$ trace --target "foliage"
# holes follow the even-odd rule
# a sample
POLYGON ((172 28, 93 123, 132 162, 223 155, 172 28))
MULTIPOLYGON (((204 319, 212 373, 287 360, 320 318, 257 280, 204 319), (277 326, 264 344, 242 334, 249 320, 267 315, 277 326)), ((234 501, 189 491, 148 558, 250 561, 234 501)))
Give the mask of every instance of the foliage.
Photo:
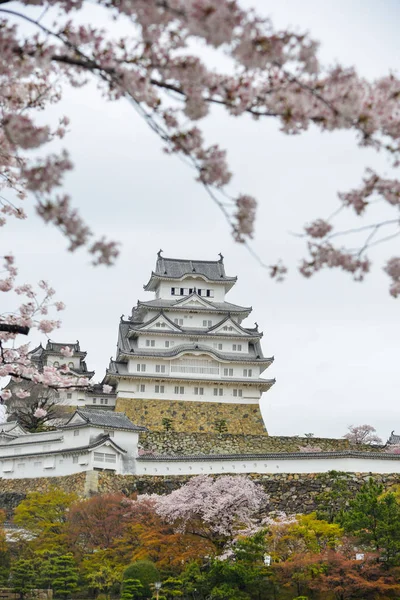
POLYGON ((399 564, 400 558, 400 507, 394 494, 390 492, 383 495, 383 486, 375 483, 371 478, 364 484, 354 500, 350 502, 348 510, 341 516, 340 520, 346 532, 355 535, 360 542, 369 548, 382 553, 384 559, 389 563, 399 564))
POLYGON ((125 580, 139 580, 143 588, 141 594, 143 598, 150 598, 152 595, 151 584, 152 584, 160 580, 160 576, 159 572, 153 563, 147 560, 138 560, 130 565, 123 573, 123 587, 125 580))
POLYGON ((88 552, 97 549, 105 549, 110 547, 113 543, 124 535, 125 528, 131 516, 130 510, 132 502, 121 494, 102 494, 82 501, 70 507, 67 518, 67 527, 69 542, 84 552, 88 552))
POLYGON ((175 598, 181 598, 183 595, 182 586, 183 588, 183 581, 178 578, 170 577, 162 582, 162 590, 163 594, 167 600, 172 600, 175 598))
POLYGON ((344 472, 329 471, 326 475, 326 479, 327 487, 316 496, 317 507, 317 517, 324 520, 332 524, 346 508, 349 502, 353 497, 353 494, 348 484, 350 476, 344 472))
POLYGON ((151 597, 149 596, 144 596, 144 587, 139 579, 129 578, 124 579, 122 587, 121 600, 132 600, 139 599, 145 597, 151 597))
POLYGON ((48 571, 51 581, 51 587, 54 592, 55 598, 70 598, 77 589, 78 577, 78 570, 73 556, 70 552, 66 554, 57 556, 49 560, 48 571))
POLYGON ((11 571, 11 586, 14 591, 20 595, 20 598, 24 598, 29 591, 35 588, 36 572, 34 561, 27 559, 19 559, 12 564, 11 571))
POLYGON ((69 493, 57 488, 52 487, 48 492, 29 492, 26 497, 16 508, 14 514, 14 523, 31 533, 35 536, 35 547, 43 543, 48 550, 52 546, 59 549, 60 544, 65 544, 67 513, 72 504, 76 501, 77 497, 75 493, 69 493))

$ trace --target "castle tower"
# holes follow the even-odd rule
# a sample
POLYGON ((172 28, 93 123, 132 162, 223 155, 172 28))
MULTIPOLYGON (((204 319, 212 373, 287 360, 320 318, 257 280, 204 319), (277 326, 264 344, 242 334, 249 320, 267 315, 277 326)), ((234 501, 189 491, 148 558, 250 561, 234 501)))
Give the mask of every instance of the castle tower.
POLYGON ((218 261, 198 261, 164 258, 159 251, 155 268, 143 290, 155 293, 153 300, 139 301, 127 321, 121 316, 116 359, 111 361, 104 381, 117 387, 116 410, 125 412, 135 424, 147 426, 152 431, 171 430, 183 432, 218 432, 256 434, 266 433, 259 406, 261 397, 276 381, 259 377, 274 360, 263 356, 260 343, 262 333, 256 328, 244 328, 241 323, 251 312, 251 307, 243 307, 226 301, 225 296, 237 281, 237 277, 228 277, 225 273, 222 254, 218 261))

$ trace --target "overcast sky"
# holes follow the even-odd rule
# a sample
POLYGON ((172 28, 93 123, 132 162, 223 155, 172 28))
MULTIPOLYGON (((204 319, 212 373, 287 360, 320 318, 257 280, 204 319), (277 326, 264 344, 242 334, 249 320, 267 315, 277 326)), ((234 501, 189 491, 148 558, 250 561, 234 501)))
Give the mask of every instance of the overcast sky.
MULTIPOLYGON (((111 104, 103 101, 94 87, 68 90, 56 110, 71 117, 71 132, 65 140, 76 167, 64 186, 95 231, 121 241, 121 255, 115 268, 91 268, 86 253, 67 254, 62 236, 35 218, 11 225, 2 232, 2 251, 14 250, 23 278, 30 281, 47 278, 57 290, 57 297, 67 304, 62 328, 52 336, 55 341, 68 342, 78 339, 87 353, 88 368, 96 370, 96 379, 101 379, 115 349, 120 314, 128 315, 138 299, 151 299, 151 294, 142 291, 161 247, 165 256, 215 260, 219 251, 224 254, 227 275, 238 275, 238 282, 226 300, 254 308, 246 324, 257 322, 264 333, 263 346, 265 356, 275 355, 275 362, 264 375, 278 379, 275 386, 262 398, 262 410, 270 435, 313 434, 334 437, 342 436, 350 424, 372 423, 385 440, 392 429, 400 433, 399 381, 400 300, 394 301, 387 292, 389 280, 379 269, 387 254, 399 254, 398 246, 382 247, 374 253, 375 269, 364 284, 354 284, 346 274, 327 272, 306 281, 295 270, 302 251, 302 242, 288 233, 300 231, 305 221, 330 214, 336 207, 336 192, 358 185, 366 165, 385 173, 388 167, 383 156, 357 148, 353 134, 320 134, 316 129, 297 137, 282 136, 276 123, 230 118, 217 109, 201 124, 210 143, 217 141, 228 149, 229 162, 235 174, 230 190, 252 193, 260 202, 254 249, 268 263, 282 256, 291 268, 287 283, 276 285, 243 247, 235 244, 220 213, 193 179, 193 173, 176 158, 164 155, 157 139, 138 118, 126 100, 111 104)), ((274 1, 242 2, 256 7, 259 12, 270 16, 278 27, 292 26, 308 31, 321 42, 321 55, 326 63, 354 64, 362 75, 372 79, 397 69, 400 53, 398 30, 400 10, 397 0, 286 0, 274 1)), ((33 335, 32 345, 40 339, 33 335)))

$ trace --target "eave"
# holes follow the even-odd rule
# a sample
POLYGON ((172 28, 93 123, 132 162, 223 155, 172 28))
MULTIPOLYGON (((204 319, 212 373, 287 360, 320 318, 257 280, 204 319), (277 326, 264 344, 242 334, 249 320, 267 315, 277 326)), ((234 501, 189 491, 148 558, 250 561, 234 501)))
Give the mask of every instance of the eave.
POLYGON ((244 379, 239 378, 213 379, 214 378, 206 379, 207 378, 186 377, 173 375, 169 376, 157 374, 134 373, 120 374, 107 371, 107 377, 111 380, 118 382, 120 379, 136 381, 153 381, 157 383, 175 383, 173 382, 211 384, 216 387, 220 385, 249 387, 256 388, 265 391, 271 388, 276 382, 275 378, 273 379, 262 379, 252 380, 248 378, 244 379))

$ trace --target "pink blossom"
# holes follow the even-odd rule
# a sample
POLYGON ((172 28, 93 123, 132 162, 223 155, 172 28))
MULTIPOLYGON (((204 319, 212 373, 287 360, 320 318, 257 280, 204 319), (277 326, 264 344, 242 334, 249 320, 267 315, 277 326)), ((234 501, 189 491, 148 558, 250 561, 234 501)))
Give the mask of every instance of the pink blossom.
POLYGON ((208 535, 212 538, 231 538, 242 530, 246 530, 254 524, 254 515, 267 504, 268 497, 260 486, 244 476, 222 476, 215 479, 209 476, 198 476, 191 479, 187 484, 165 496, 150 496, 156 503, 156 511, 166 522, 174 524, 178 531, 185 531, 194 533, 208 531, 208 535))
POLYGON ((39 419, 43 418, 47 416, 47 412, 45 409, 38 407, 33 414, 34 417, 39 419))
POLYGON ((103 386, 103 392, 106 394, 110 394, 113 390, 112 386, 105 384, 103 386))
POLYGON ((11 391, 7 389, 3 389, 5 390, 0 391, 0 397, 5 401, 10 399, 12 395, 11 391))
POLYGON ((309 225, 304 228, 307 234, 314 238, 322 238, 326 236, 332 229, 332 225, 326 221, 322 219, 318 219, 309 225))
POLYGON ((60 352, 64 357, 68 358, 73 356, 74 355, 74 351, 73 348, 67 346, 63 346, 62 348, 61 346, 60 352))
POLYGON ((374 427, 364 424, 366 425, 354 426, 349 426, 349 432, 344 435, 343 437, 348 440, 352 443, 357 444, 381 444, 382 442, 381 438, 375 434, 376 430, 374 427))
POLYGON ((49 320, 43 320, 39 322, 38 329, 44 333, 46 333, 46 334, 51 332, 56 328, 60 326, 60 322, 59 321, 49 320))

